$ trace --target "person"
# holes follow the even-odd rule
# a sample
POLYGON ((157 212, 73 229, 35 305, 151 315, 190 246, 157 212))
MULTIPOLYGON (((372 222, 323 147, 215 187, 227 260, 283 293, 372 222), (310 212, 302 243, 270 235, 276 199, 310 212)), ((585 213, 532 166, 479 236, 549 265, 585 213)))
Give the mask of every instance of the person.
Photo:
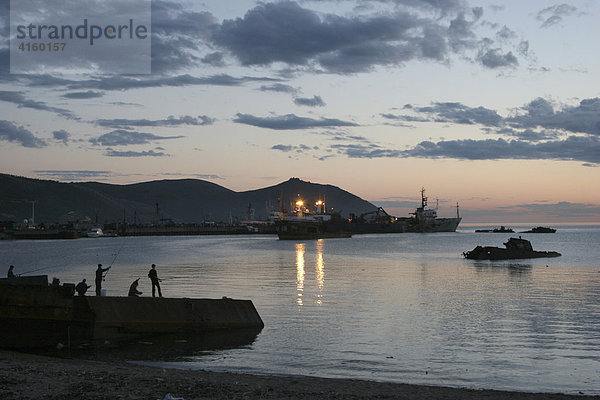
POLYGON ((152 284, 152 296, 155 297, 155 288, 159 289, 158 290, 159 297, 163 297, 162 296, 161 290, 159 282, 162 280, 158 278, 155 264, 152 264, 151 269, 148 274, 148 276, 151 280, 152 284))
POLYGON ((92 285, 87 285, 85 277, 83 280, 76 285, 75 289, 77 292, 79 296, 84 296, 87 291, 91 286, 92 285))
POLYGON ((102 268, 102 264, 98 264, 98 266, 96 272, 95 284, 96 290, 96 294, 97 296, 101 296, 101 290, 102 282, 104 278, 104 272, 108 271, 111 267, 111 266, 105 269, 102 268))
POLYGON ((15 276, 14 271, 13 273, 14 266, 12 265, 10 265, 8 270, 7 277, 10 278, 14 278, 15 276))
POLYGON ((132 296, 136 297, 142 294, 143 293, 137 290, 137 288, 139 283, 139 279, 138 277, 130 286, 128 296, 132 296))

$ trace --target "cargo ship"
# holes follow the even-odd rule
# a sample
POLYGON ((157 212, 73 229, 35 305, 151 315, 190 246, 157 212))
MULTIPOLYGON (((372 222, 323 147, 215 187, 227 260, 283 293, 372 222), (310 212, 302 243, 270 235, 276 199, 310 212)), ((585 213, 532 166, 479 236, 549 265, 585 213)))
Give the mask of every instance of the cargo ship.
POLYGON ((462 219, 459 214, 459 207, 457 202, 456 209, 456 217, 444 218, 437 217, 437 209, 428 208, 428 199, 425 195, 425 189, 421 188, 421 204, 412 215, 414 217, 403 218, 399 218, 404 225, 404 232, 455 232, 462 219))
POLYGON ((272 219, 274 223, 279 240, 304 240, 330 238, 350 238, 352 235, 348 221, 336 213, 327 213, 324 200, 318 200, 315 204, 315 211, 309 210, 304 201, 299 197, 292 212, 286 212, 281 206, 281 211, 272 214, 272 219))

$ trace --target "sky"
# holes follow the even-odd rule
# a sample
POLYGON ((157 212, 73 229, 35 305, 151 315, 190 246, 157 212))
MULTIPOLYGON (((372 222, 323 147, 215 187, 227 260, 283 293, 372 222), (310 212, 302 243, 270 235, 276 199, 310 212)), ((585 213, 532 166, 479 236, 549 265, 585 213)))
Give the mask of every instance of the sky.
MULTIPOLYGON (((458 201, 464 223, 600 223, 600 53, 598 49, 600 2, 594 0, 556 1, 481 1, 445 0, 183 1, 153 0, 151 4, 151 74, 111 74, 110 56, 93 71, 27 72, 9 69, 9 1, 0 0, 0 173, 67 182, 84 181, 125 184, 155 180, 192 178, 207 180, 236 191, 252 190, 277 184, 293 177, 339 187, 403 217, 418 205, 422 186, 441 216, 455 216, 458 201)), ((86 7, 92 8, 99 0, 88 0, 86 7)), ((65 7, 82 1, 64 0, 65 7)))

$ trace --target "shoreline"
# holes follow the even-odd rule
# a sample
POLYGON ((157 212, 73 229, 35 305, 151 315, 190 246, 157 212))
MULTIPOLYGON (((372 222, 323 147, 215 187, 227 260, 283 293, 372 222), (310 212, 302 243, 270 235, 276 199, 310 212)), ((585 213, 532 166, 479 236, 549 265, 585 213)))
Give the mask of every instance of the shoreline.
POLYGON ((121 361, 94 361, 81 359, 59 358, 5 350, 0 350, 0 399, 82 399, 86 400, 115 399, 154 399, 163 400, 167 394, 184 400, 205 399, 347 399, 452 399, 524 399, 535 400, 548 399, 563 400, 600 399, 600 396, 571 395, 561 394, 498 391, 391 383, 345 379, 241 374, 235 373, 169 369, 128 363, 121 361))

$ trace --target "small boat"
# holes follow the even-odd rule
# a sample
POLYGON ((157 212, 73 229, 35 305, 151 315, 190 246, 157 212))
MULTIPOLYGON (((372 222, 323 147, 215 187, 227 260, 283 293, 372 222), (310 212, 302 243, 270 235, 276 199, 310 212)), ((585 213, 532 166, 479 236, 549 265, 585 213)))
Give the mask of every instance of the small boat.
POLYGON ((100 227, 94 227, 85 233, 88 238, 96 238, 104 236, 104 233, 100 227))
POLYGON ((505 226, 500 226, 500 228, 488 229, 483 229, 475 230, 476 233, 514 233, 514 230, 510 228, 506 228, 505 226))
POLYGON ((483 260, 521 259, 532 258, 557 257, 561 256, 560 253, 553 251, 534 251, 530 241, 520 238, 511 238, 504 244, 505 248, 494 247, 490 246, 476 246, 473 250, 469 251, 463 252, 463 256, 468 259, 483 260))
POLYGON ((531 230, 522 232, 520 233, 555 233, 556 231, 556 229, 545 227, 537 226, 539 227, 532 228, 531 230))

